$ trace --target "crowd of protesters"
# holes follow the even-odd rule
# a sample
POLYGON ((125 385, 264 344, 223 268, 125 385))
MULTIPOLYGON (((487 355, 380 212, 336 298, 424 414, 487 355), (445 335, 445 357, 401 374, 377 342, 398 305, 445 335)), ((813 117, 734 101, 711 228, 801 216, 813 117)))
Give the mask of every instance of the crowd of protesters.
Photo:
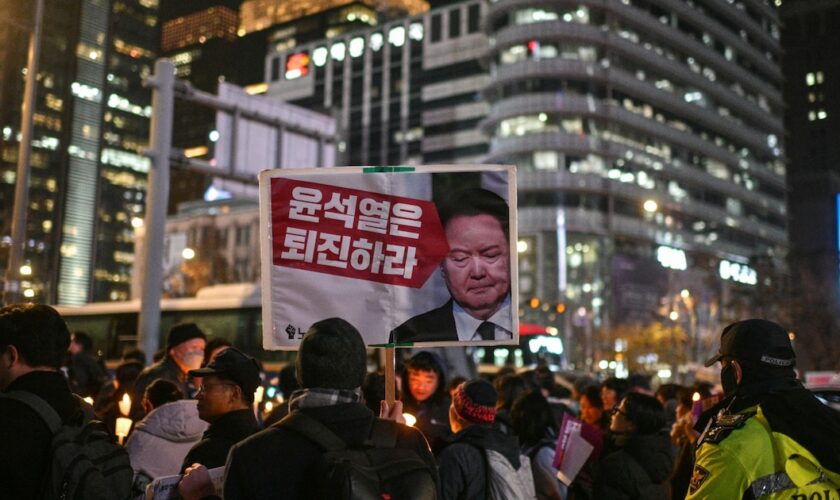
MULTIPOLYGON (((518 372, 507 367, 491 378, 448 379, 446 363, 435 353, 415 350, 398 372, 395 405, 385 403, 385 375, 367 372, 367 351, 356 328, 337 317, 316 323, 304 336, 296 362, 279 371, 279 403, 266 413, 253 397, 265 378, 258 362, 223 339, 209 339, 195 323, 173 325, 164 350, 148 368, 143 352, 127 351, 109 379, 89 337, 80 331, 70 334, 57 312, 47 306, 11 305, 0 310, 0 391, 29 391, 46 400, 66 424, 77 421, 91 397, 92 409, 115 439, 124 394, 130 396, 133 425, 124 446, 134 473, 131 494, 141 498, 147 485, 161 477, 184 474, 178 489, 184 498, 214 498, 218 491, 210 479, 209 470, 224 466, 224 497, 231 500, 250 498, 318 498, 324 483, 314 469, 325 448, 307 437, 313 426, 351 446, 366 442, 377 422, 392 421, 393 446, 416 456, 429 469, 433 485, 427 496, 445 499, 526 498, 549 499, 681 499, 691 495, 707 478, 698 476, 695 453, 702 442, 703 414, 726 396, 706 382, 684 387, 667 383, 652 391, 648 377, 594 379, 581 377, 568 384, 545 366, 518 372), (595 439, 592 453, 573 478, 558 476, 556 453, 566 424, 579 421, 595 439), (494 466, 500 460, 507 465, 497 472, 494 466)), ((0 437, 6 448, 0 454, 0 481, 5 493, 21 499, 42 497, 39 485, 49 472, 49 431, 31 411, 10 398, 0 398, 0 437)), ((838 429, 838 417, 825 414, 821 425, 838 429)), ((829 450, 819 458, 833 466, 835 458, 829 450)))

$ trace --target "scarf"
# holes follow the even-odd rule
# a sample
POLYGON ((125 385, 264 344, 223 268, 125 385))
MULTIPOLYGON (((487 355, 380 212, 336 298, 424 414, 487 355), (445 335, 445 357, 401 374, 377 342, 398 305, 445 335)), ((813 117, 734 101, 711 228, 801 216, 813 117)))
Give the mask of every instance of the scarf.
POLYGON ((309 388, 295 391, 291 396, 289 400, 289 409, 290 413, 303 408, 315 408, 350 403, 359 403, 361 400, 361 388, 346 390, 319 388, 309 388))

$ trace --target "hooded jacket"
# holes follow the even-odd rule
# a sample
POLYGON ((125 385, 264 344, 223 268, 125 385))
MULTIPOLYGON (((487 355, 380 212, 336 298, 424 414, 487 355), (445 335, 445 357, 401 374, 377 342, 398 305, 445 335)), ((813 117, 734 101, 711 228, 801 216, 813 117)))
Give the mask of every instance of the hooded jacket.
POLYGON ((179 474, 182 463, 189 450, 200 440, 208 425, 199 418, 195 400, 181 400, 165 404, 155 409, 136 425, 126 444, 134 474, 144 474, 152 479, 164 476, 179 474))
POLYGON ((416 401, 410 392, 407 371, 402 378, 402 388, 404 411, 414 415, 417 419, 414 427, 421 431, 427 439, 434 452, 438 450, 444 445, 443 440, 451 435, 451 430, 449 424, 449 408, 451 401, 446 389, 447 383, 446 368, 442 359, 435 353, 428 351, 422 351, 429 355, 435 364, 439 378, 436 390, 429 398, 421 402, 416 401))
POLYGON ((518 470, 521 464, 518 438, 506 435, 495 426, 490 424, 473 424, 450 437, 448 444, 440 453, 438 457, 441 495, 441 500, 485 500, 487 477, 483 449, 490 449, 498 452, 510 461, 512 466, 518 470))
POLYGON ((593 498, 606 500, 619 499, 659 500, 669 498, 669 478, 673 464, 669 436, 663 433, 643 435, 634 434, 616 436, 614 451, 606 455, 600 463, 594 486, 593 498))

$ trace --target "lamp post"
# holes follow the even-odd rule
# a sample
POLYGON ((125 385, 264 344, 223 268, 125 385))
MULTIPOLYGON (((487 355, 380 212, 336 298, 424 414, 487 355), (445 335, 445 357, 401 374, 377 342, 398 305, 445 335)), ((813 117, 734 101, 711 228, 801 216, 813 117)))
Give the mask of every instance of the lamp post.
POLYGON ((44 0, 37 0, 36 4, 34 24, 30 34, 27 65, 27 71, 22 109, 21 128, 21 136, 19 144, 14 203, 13 207, 11 243, 5 276, 4 291, 4 302, 8 304, 19 302, 21 298, 20 282, 21 278, 21 266, 26 238, 26 228, 31 150, 31 143, 39 57, 44 0))

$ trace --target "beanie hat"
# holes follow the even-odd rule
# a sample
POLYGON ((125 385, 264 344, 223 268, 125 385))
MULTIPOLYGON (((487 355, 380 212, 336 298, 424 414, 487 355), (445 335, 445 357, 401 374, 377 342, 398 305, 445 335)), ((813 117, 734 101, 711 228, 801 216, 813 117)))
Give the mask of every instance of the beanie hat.
POLYGON ((455 392, 453 399, 453 406, 458 416, 465 420, 475 423, 493 423, 496 415, 496 410, 497 392, 490 383, 482 379, 474 379, 460 384, 455 392))
POLYGON ((199 327, 194 323, 181 323, 171 327, 168 337, 166 349, 168 351, 172 348, 189 340, 197 338, 206 339, 205 335, 199 327))

